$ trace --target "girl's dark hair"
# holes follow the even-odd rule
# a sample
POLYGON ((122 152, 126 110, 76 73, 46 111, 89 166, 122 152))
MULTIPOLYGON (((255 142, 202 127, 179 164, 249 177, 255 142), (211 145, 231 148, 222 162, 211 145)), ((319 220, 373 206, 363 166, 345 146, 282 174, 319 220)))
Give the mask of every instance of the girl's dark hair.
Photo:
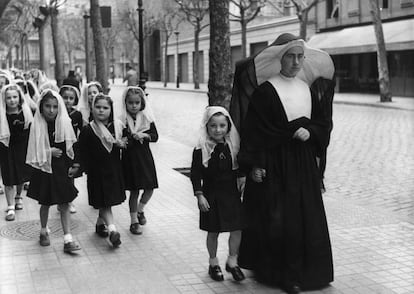
POLYGON ((231 129, 232 125, 229 117, 225 115, 225 114, 221 112, 216 112, 218 113, 213 114, 208 121, 206 125, 206 129, 207 128, 207 124, 208 124, 212 117, 220 116, 221 115, 225 116, 226 119, 228 124, 228 129, 227 133, 229 133, 231 129))
POLYGON ((27 94, 28 93, 28 89, 27 84, 24 80, 22 80, 16 83, 22 90, 24 94, 27 94))
POLYGON ((26 82, 26 86, 29 94, 32 99, 35 94, 35 89, 34 89, 32 84, 28 82, 26 82))
POLYGON ((6 92, 10 90, 13 90, 17 91, 17 92, 19 96, 19 106, 21 106, 24 102, 24 97, 22 97, 21 92, 22 94, 21 87, 17 85, 10 85, 5 92, 6 95, 6 92))
POLYGON ((95 98, 93 102, 92 108, 93 107, 94 107, 99 100, 103 100, 107 101, 110 106, 111 112, 109 118, 109 122, 113 122, 114 120, 113 111, 113 100, 108 96, 101 93, 99 93, 95 98))
POLYGON ((44 94, 39 104, 39 110, 42 115, 43 113, 43 106, 46 101, 52 99, 56 99, 57 101, 57 98, 49 91, 47 91, 46 94, 44 94))
POLYGON ((74 93, 75 97, 74 106, 76 106, 78 104, 79 100, 78 94, 77 94, 76 90, 71 87, 63 85, 60 89, 59 92, 59 93, 63 98, 63 93, 66 91, 72 91, 74 93))
POLYGON ((141 90, 134 88, 132 88, 128 90, 125 96, 125 102, 126 104, 126 100, 129 96, 130 95, 138 94, 141 100, 141 106, 140 110, 141 112, 144 108, 145 110, 146 102, 143 93, 141 90))

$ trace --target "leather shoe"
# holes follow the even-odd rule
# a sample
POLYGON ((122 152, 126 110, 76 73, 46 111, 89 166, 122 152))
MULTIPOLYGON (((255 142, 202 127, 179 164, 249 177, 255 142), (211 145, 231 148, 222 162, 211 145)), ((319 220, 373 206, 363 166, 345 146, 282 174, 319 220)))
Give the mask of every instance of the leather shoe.
POLYGON ((81 250, 81 246, 76 242, 74 241, 70 241, 72 242, 64 243, 64 252, 67 253, 71 253, 75 251, 81 250))
POLYGON ((288 286, 283 289, 289 294, 299 294, 301 291, 300 287, 297 285, 291 285, 293 286, 288 286))
POLYGON ((245 277, 239 266, 231 267, 227 264, 226 263, 226 268, 225 266, 226 271, 231 273, 235 281, 241 281, 245 279, 245 277))
POLYGON ((109 236, 109 232, 106 224, 102 224, 98 225, 96 223, 96 229, 95 231, 100 237, 105 238, 109 236))
POLYGON ((119 247, 119 246, 121 243, 120 237, 120 233, 116 231, 112 231, 110 234, 109 239, 113 246, 115 248, 119 247))
POLYGON ((130 232, 135 235, 141 235, 142 233, 142 228, 141 228, 139 223, 135 223, 130 225, 130 232))
POLYGON ((216 265, 217 266, 209 266, 209 270, 208 273, 211 278, 216 281, 223 281, 224 279, 223 273, 222 272, 220 266, 216 265))

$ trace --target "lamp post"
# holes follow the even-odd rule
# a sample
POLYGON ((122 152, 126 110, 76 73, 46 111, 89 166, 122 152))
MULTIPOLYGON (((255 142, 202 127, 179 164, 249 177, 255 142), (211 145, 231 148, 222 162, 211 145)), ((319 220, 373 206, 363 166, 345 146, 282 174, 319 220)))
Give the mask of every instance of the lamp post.
POLYGON ((87 83, 89 83, 91 79, 90 78, 90 60, 89 43, 88 38, 89 40, 88 27, 90 15, 89 16, 85 10, 85 12, 83 16, 84 20, 85 40, 85 67, 86 79, 87 83))
POLYGON ((145 85, 146 81, 146 77, 144 67, 144 47, 143 40, 144 42, 143 35, 143 16, 142 16, 144 9, 142 8, 143 4, 143 0, 138 0, 138 10, 137 8, 138 13, 138 17, 139 31, 138 30, 139 38, 139 87, 141 87, 144 91, 146 87, 145 85))
POLYGON ((179 88, 180 86, 180 69, 179 52, 179 42, 178 44, 179 38, 179 31, 175 31, 174 33, 176 36, 176 44, 177 62, 177 69, 176 84, 176 88, 179 88))

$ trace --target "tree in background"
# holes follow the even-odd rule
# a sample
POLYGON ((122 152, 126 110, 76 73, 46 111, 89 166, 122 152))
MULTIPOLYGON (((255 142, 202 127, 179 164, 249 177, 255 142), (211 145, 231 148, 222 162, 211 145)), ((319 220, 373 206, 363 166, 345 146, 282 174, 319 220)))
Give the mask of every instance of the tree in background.
POLYGON ((229 12, 229 0, 209 0, 210 14, 210 41, 209 64, 209 76, 208 87, 209 105, 220 105, 225 107, 228 109, 231 97, 231 87, 232 75, 231 58, 230 35, 229 12))
POLYGON ((163 12, 158 16, 159 22, 158 22, 161 33, 163 33, 163 40, 165 44, 164 51, 164 73, 163 77, 164 87, 168 86, 167 85, 168 79, 168 71, 169 67, 168 62, 168 44, 169 40, 172 35, 177 29, 183 18, 177 9, 171 6, 165 6, 163 12))
MULTIPOLYGON (((38 9, 37 2, 25 0, 14 0, 9 3, 4 14, 1 19, 0 26, 0 41, 8 47, 8 56, 10 56, 13 48, 17 48, 21 49, 17 52, 17 58, 14 66, 24 70, 29 69, 30 59, 27 43, 28 38, 35 33, 35 29, 32 23, 35 19, 35 15, 38 9)), ((8 65, 12 66, 14 65, 10 64, 8 65)))
POLYGON ((308 14, 311 9, 318 3, 318 0, 306 1, 308 0, 291 0, 291 1, 294 5, 296 9, 296 13, 298 17, 300 25, 300 37, 304 40, 306 41, 307 33, 308 14))
POLYGON ((390 82, 388 66, 387 59, 387 53, 384 39, 384 35, 382 26, 380 9, 378 4, 378 0, 370 0, 371 13, 373 22, 376 39, 377 49, 378 76, 379 87, 380 93, 380 102, 392 102, 392 96, 390 88, 390 82))
POLYGON ((62 38, 62 31, 60 25, 60 21, 58 16, 59 12, 59 8, 66 3, 66 0, 62 1, 56 0, 51 0, 48 8, 49 14, 51 21, 51 26, 53 45, 54 49, 55 63, 55 78, 58 86, 60 87, 65 77, 64 66, 64 50, 62 46, 63 43, 62 38))
POLYGON ((208 14, 208 1, 204 0, 173 0, 180 6, 180 10, 185 14, 187 20, 194 28, 194 52, 193 69, 193 73, 194 89, 200 89, 199 80, 199 55, 199 37, 202 30, 210 24, 206 23, 203 24, 204 17, 208 14))
POLYGON ((100 9, 99 0, 90 0, 90 15, 91 25, 93 33, 94 46, 95 50, 96 70, 96 80, 100 82, 104 90, 105 95, 109 92, 108 83, 108 73, 106 61, 106 57, 104 43, 103 38, 101 14, 100 9))
POLYGON ((62 40, 63 40, 63 47, 68 58, 69 66, 69 70, 74 68, 73 64, 74 52, 78 50, 85 52, 85 42, 83 26, 79 25, 83 22, 83 19, 79 17, 75 18, 65 18, 65 25, 63 29, 64 32, 62 40))
POLYGON ((241 27, 242 52, 242 58, 245 58, 247 54, 246 52, 247 40, 246 42, 247 28, 247 24, 256 18, 261 9, 265 4, 266 0, 230 0, 231 3, 237 7, 238 14, 234 14, 230 12, 230 17, 231 15, 230 21, 236 21, 240 23, 241 27))

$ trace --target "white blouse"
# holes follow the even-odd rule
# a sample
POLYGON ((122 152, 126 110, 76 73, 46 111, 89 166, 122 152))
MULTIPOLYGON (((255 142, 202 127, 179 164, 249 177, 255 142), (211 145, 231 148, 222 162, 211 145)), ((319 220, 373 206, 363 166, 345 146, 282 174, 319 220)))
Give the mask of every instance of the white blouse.
POLYGON ((295 77, 286 77, 280 74, 279 74, 269 80, 278 93, 289 122, 303 116, 310 119, 311 115, 312 106, 311 95, 309 87, 306 83, 299 79, 295 77))

